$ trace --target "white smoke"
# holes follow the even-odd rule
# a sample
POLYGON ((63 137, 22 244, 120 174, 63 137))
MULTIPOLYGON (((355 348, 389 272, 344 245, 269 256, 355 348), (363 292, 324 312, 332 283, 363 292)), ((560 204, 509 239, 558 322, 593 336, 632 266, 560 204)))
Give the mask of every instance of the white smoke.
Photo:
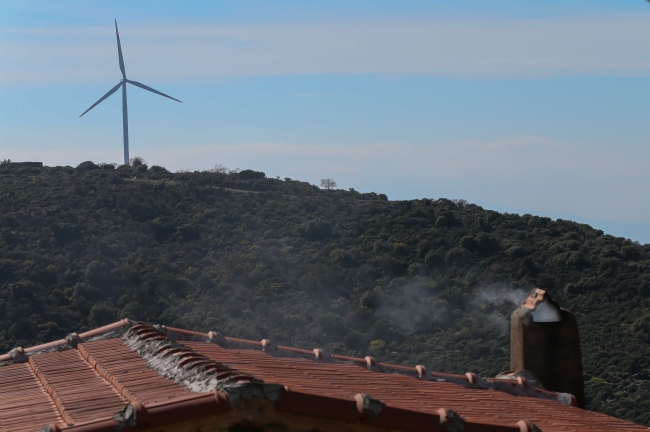
POLYGON ((400 287, 390 294, 386 296, 384 302, 376 311, 376 315, 387 320, 394 327, 406 333, 410 334, 427 327, 430 327, 445 320, 446 312, 443 301, 437 296, 433 295, 421 284, 415 283, 400 287))
POLYGON ((521 289, 513 289, 509 287, 501 285, 493 285, 478 291, 475 301, 483 305, 489 304, 500 307, 506 304, 512 305, 514 308, 518 307, 524 299, 528 296, 529 292, 521 289))
POLYGON ((486 327, 497 329, 501 335, 507 334, 509 327, 508 317, 512 311, 514 311, 529 294, 529 290, 517 289, 501 284, 496 284, 480 289, 468 306, 468 310, 474 320, 479 322, 486 327))
POLYGON ((532 310, 533 322, 556 322, 561 321, 561 314, 558 308, 545 299, 543 302, 539 303, 533 312, 532 310))

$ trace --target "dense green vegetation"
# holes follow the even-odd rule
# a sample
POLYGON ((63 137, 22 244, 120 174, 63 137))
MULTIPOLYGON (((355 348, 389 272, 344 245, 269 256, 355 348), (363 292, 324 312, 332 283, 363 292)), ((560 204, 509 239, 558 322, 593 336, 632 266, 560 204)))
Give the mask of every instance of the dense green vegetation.
POLYGON ((558 302, 578 315, 582 338, 588 408, 650 425, 650 245, 641 245, 571 221, 496 213, 463 201, 437 200, 388 201, 385 195, 341 190, 323 190, 304 182, 266 178, 262 172, 169 172, 162 167, 97 165, 87 161, 76 167, 34 168, 5 163, 0 166, 0 351, 52 340, 124 317, 200 330, 216 330, 226 335, 255 339, 269 338, 277 343, 357 355, 373 355, 382 361, 410 365, 423 364, 433 370, 493 376, 509 367, 509 315, 529 289, 538 286, 548 290, 558 302))

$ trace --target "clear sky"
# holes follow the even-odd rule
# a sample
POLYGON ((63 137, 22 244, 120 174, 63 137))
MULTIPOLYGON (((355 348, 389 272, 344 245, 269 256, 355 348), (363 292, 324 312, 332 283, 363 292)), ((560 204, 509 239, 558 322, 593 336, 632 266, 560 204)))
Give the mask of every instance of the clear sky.
POLYGON ((119 91, 80 119, 82 113, 120 80, 113 20, 117 18, 128 77, 182 100, 183 105, 134 87, 128 89, 131 155, 170 169, 206 169, 220 164, 318 183, 320 178, 334 178, 340 187, 388 194, 390 199, 440 197, 464 199, 495 210, 565 218, 584 222, 611 234, 650 243, 650 3, 643 0, 547 0, 540 2, 496 0, 241 1, 0 1, 0 159, 37 160, 49 165, 76 165, 83 161, 122 162, 121 98, 119 91))

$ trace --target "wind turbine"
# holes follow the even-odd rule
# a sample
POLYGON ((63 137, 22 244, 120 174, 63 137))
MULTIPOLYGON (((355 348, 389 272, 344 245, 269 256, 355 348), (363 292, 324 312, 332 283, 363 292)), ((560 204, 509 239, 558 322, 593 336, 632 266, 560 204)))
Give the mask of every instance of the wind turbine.
POLYGON ((120 82, 83 113, 78 117, 81 117, 104 100, 114 93, 121 87, 122 91, 123 130, 124 152, 124 164, 129 165, 129 150, 128 127, 127 99, 126 84, 128 83, 133 85, 181 103, 181 101, 156 90, 141 83, 127 79, 125 69, 122 53, 118 29, 116 19, 115 24, 119 62, 119 66, 122 74, 122 78, 120 82))

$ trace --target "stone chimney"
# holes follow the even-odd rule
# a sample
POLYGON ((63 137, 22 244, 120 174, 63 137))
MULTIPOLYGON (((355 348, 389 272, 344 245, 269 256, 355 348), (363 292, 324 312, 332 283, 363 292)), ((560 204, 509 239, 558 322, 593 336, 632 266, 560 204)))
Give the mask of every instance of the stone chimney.
POLYGON ((545 389, 556 392, 569 393, 575 396, 578 407, 585 408, 585 404, 582 359, 577 321, 575 315, 564 309, 551 299, 546 291, 536 288, 511 316, 511 328, 510 367, 512 371, 531 371, 536 375, 545 389))

